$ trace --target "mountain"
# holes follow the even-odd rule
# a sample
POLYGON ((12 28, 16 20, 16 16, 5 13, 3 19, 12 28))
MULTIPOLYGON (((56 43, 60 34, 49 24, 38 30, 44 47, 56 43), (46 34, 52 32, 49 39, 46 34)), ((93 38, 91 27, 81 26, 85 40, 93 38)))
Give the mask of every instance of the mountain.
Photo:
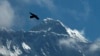
POLYGON ((35 26, 31 29, 28 31, 17 31, 9 29, 3 28, 0 29, 0 56, 90 56, 88 55, 95 56, 100 56, 100 51, 99 49, 94 51, 95 50, 90 51, 92 47, 90 47, 96 44, 94 43, 96 43, 100 44, 97 42, 93 43, 87 40, 82 34, 82 33, 75 29, 73 30, 68 27, 65 26, 62 22, 58 20, 54 20, 50 18, 46 18, 48 19, 45 19, 39 24, 35 26), (92 55, 90 54, 93 53, 92 55))

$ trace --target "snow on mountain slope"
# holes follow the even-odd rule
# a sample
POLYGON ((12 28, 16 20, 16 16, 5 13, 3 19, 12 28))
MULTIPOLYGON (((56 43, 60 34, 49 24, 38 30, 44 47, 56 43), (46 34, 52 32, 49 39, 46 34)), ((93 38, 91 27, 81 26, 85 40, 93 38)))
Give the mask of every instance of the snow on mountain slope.
POLYGON ((11 51, 10 47, 11 49, 10 43, 12 42, 7 41, 6 45, 7 43, 7 46, 5 46, 1 44, 0 45, 0 56, 18 56, 23 53, 21 51, 18 47, 15 46, 12 46, 13 50, 14 51, 11 51))
POLYGON ((69 28, 67 28, 67 31, 70 37, 74 38, 79 41, 82 42, 86 42, 87 44, 88 40, 82 35, 82 33, 75 29, 73 30, 69 28))
POLYGON ((32 49, 24 42, 23 41, 22 46, 25 51, 28 51, 32 49))
MULTIPOLYGON (((46 18, 48 19, 44 19, 39 25, 33 27, 31 30, 27 31, 17 31, 6 29, 0 29, 0 56, 86 56, 90 55, 91 52, 89 50, 92 45, 92 43, 88 43, 90 42, 77 30, 73 30, 68 27, 65 26, 62 22, 58 20, 54 20, 50 18, 46 18)), ((92 54, 95 55, 95 54, 96 53, 92 54)), ((97 56, 99 56, 98 54, 97 56)))

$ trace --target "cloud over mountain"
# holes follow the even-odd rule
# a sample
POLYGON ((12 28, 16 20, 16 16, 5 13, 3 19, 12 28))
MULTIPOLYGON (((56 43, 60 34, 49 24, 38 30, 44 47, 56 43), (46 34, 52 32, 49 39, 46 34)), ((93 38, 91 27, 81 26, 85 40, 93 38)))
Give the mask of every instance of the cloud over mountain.
POLYGON ((9 0, 1 0, 0 3, 0 27, 10 27, 12 24, 14 15, 14 11, 9 2, 7 1, 9 0))

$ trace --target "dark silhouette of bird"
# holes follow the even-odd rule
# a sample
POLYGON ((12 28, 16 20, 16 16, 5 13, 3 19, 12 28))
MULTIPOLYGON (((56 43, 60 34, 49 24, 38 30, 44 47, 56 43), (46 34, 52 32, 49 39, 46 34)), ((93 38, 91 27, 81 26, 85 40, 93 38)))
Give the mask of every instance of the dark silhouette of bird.
POLYGON ((31 13, 30 19, 35 18, 38 20, 39 20, 39 17, 36 15, 30 12, 30 15, 31 13))

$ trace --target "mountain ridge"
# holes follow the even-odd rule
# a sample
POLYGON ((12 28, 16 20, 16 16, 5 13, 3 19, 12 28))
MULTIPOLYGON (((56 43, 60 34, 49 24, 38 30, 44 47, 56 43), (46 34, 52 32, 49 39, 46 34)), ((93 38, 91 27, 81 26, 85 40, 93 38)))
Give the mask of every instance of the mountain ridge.
MULTIPOLYGON (((89 49, 90 44, 91 45, 88 41, 79 31, 75 29, 73 30, 68 27, 65 26, 61 21, 52 19, 50 18, 46 18, 48 19, 45 19, 38 25, 32 28, 31 30, 27 31, 14 31, 12 30, 8 31, 8 29, 0 31, 0 55, 5 56, 26 56, 24 55, 29 56, 87 56, 91 54, 87 54, 86 50, 89 49), (58 28, 60 29, 57 29, 58 28), (5 52, 2 52, 3 51, 5 52)), ((89 53, 91 53, 90 51, 89 53)))

